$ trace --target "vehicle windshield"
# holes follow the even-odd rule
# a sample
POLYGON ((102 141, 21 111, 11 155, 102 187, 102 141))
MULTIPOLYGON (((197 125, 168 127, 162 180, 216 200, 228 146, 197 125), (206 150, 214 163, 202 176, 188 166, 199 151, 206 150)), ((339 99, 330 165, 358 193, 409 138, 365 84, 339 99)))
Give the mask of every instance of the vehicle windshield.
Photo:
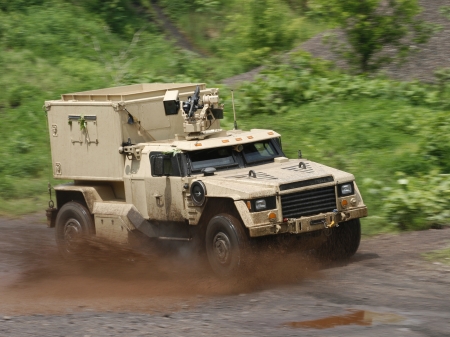
POLYGON ((253 164, 262 162, 266 162, 273 161, 273 158, 278 157, 279 155, 273 144, 273 142, 270 139, 257 142, 245 144, 243 146, 243 151, 242 151, 246 164, 253 164))
POLYGON ((192 171, 200 171, 207 167, 213 167, 217 169, 231 167, 239 165, 233 153, 232 147, 221 147, 189 152, 189 159, 190 157, 192 171))
POLYGON ((241 167, 252 166, 260 164, 272 162, 275 157, 284 156, 280 145, 278 139, 268 139, 246 144, 198 150, 187 153, 188 163, 190 166, 190 170, 194 173, 199 173, 205 168, 212 167, 218 170, 224 170, 232 168, 241 167))

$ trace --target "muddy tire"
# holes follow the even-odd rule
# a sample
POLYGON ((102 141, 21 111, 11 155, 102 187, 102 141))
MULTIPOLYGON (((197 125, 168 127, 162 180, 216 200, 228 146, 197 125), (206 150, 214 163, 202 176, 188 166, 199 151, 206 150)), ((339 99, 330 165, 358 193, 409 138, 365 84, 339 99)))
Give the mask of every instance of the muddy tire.
POLYGON ((65 258, 74 258, 79 256, 82 244, 85 238, 94 234, 94 224, 93 219, 86 207, 80 203, 71 201, 63 205, 58 214, 56 220, 55 236, 58 249, 61 255, 65 258))
POLYGON ((338 227, 333 228, 330 235, 325 243, 316 250, 317 255, 320 259, 329 261, 344 260, 349 258, 355 254, 359 247, 361 235, 361 227, 359 219, 354 219, 346 222, 340 223, 338 227))
POLYGON ((237 276, 242 270, 248 257, 248 238, 240 221, 228 214, 219 214, 211 219, 208 224, 205 237, 206 247, 206 251, 209 263, 212 269, 218 276, 225 277, 237 276))

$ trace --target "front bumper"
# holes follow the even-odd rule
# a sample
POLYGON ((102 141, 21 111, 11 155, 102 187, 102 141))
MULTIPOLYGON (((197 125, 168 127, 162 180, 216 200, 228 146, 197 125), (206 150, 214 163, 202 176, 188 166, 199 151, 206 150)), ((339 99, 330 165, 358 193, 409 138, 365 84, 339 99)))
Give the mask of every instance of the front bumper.
POLYGON ((287 233, 294 234, 298 234, 310 232, 338 226, 340 222, 342 222, 357 218, 366 217, 368 213, 366 205, 365 207, 354 208, 350 210, 346 210, 341 212, 334 212, 322 213, 317 215, 293 219, 289 219, 285 222, 280 222, 262 225, 263 226, 253 226, 248 228, 250 237, 255 237, 279 234, 287 233))

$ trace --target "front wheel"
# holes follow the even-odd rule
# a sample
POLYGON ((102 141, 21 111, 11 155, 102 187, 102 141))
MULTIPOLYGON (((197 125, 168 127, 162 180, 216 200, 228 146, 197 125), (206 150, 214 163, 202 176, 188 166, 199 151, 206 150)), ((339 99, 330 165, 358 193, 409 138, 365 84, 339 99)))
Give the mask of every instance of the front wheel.
POLYGON ((359 247, 361 236, 361 225, 359 219, 353 219, 339 224, 339 227, 332 228, 331 233, 326 242, 317 249, 318 257, 322 259, 332 261, 348 259, 355 254, 359 247))
POLYGON ((71 201, 63 205, 58 213, 56 220, 55 236, 58 249, 62 256, 66 258, 73 258, 79 255, 80 251, 80 244, 82 243, 83 239, 90 235, 94 235, 94 222, 87 208, 78 202, 71 201))
POLYGON ((219 214, 211 219, 208 224, 205 238, 207 255, 210 266, 217 275, 227 277, 236 275, 243 267, 248 254, 248 238, 240 221, 228 214, 219 214))

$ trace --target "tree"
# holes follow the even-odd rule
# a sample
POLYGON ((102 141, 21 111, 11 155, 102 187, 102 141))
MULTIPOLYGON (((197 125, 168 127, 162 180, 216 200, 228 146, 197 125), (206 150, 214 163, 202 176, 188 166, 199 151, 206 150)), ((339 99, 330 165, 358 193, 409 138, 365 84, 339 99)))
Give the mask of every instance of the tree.
POLYGON ((329 41, 336 52, 344 58, 360 72, 366 73, 376 70, 395 59, 403 59, 418 44, 425 43, 436 27, 416 18, 421 10, 416 0, 312 0, 309 5, 312 11, 316 10, 339 25, 345 36, 345 42, 341 42, 336 35, 330 37, 329 41))

